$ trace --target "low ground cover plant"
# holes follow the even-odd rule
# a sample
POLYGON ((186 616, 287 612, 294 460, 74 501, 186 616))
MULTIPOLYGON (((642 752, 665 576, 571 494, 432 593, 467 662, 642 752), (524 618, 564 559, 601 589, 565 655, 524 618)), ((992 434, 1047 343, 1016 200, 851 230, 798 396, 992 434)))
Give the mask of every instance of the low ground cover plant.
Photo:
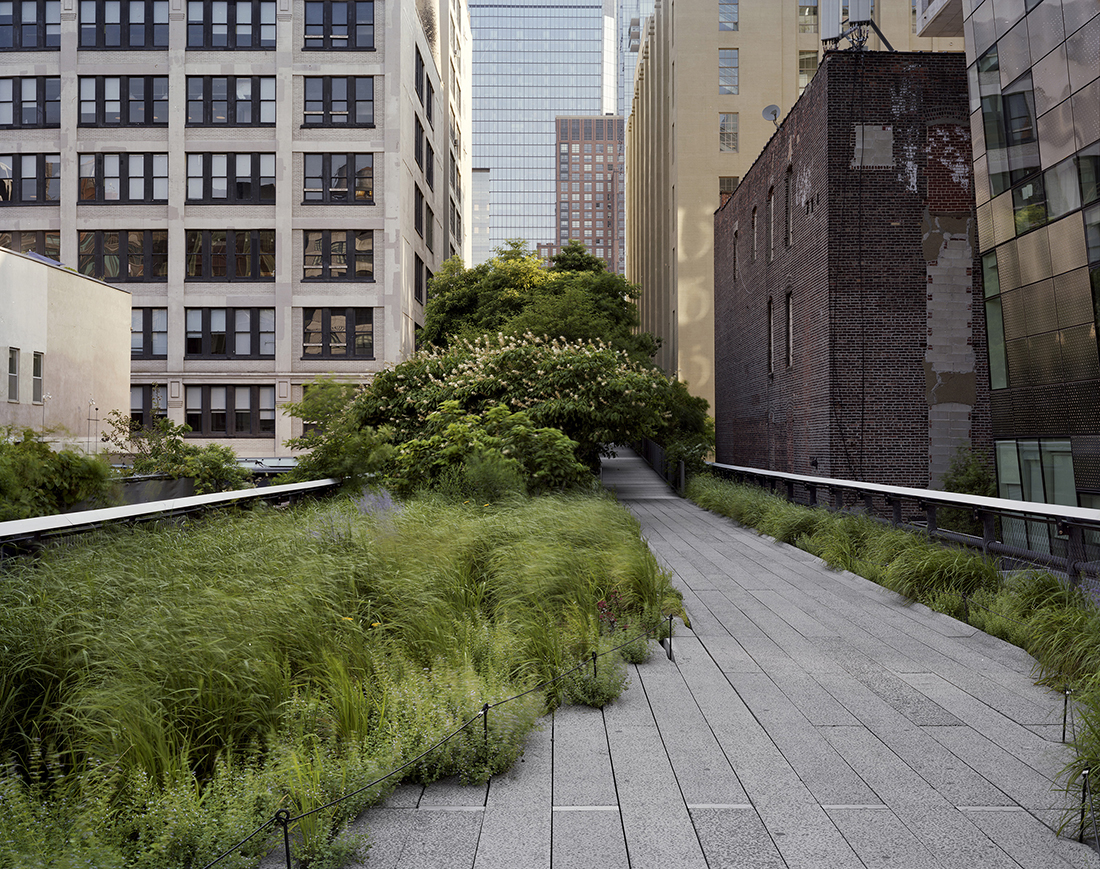
MULTIPOLYGON (((315 809, 403 764, 492 705, 547 682, 616 640, 600 627, 598 601, 615 599, 622 619, 640 633, 683 605, 639 535, 637 523, 610 499, 592 496, 521 497, 464 504, 435 495, 400 502, 381 492, 283 510, 265 508, 179 525, 118 530, 5 564, 0 591, 0 801, 0 866, 201 867, 283 809, 296 814, 315 809)), ((486 740, 481 720, 402 773, 425 782, 448 774, 479 781, 511 764, 540 713, 560 701, 607 702, 623 685, 592 694, 586 686, 546 686, 490 710, 486 740)), ((393 779, 301 822, 294 854, 312 866, 337 865, 357 844, 334 835, 341 825, 397 783, 393 779)), ((253 866, 270 842, 265 832, 220 865, 253 866)), ((610 675, 623 667, 608 655, 598 665, 610 675)))
MULTIPOLYGON (((708 475, 696 475, 688 483, 687 496, 701 506, 819 556, 832 567, 857 573, 916 601, 1023 648, 1035 658, 1037 682, 1057 690, 1072 689, 1080 717, 1074 740, 1075 758, 1064 775, 1067 788, 1079 789, 1082 770, 1100 768, 1100 609, 1082 593, 1046 570, 1028 570, 1002 574, 996 561, 975 551, 942 545, 922 535, 878 523, 867 517, 796 505, 753 486, 740 485, 708 475)), ((1094 811, 1100 811, 1099 799, 1094 801, 1094 811)), ((1065 823, 1078 824, 1076 815, 1065 823)))

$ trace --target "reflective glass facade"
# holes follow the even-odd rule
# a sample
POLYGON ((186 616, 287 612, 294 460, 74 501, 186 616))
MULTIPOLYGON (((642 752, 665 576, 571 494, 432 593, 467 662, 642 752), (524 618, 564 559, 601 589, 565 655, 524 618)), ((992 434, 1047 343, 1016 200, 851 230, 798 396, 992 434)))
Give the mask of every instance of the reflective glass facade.
MULTIPOLYGON (((625 118, 630 113, 633 95, 633 81, 639 50, 645 34, 646 19, 653 14, 654 0, 618 0, 618 80, 617 113, 625 118)), ((732 8, 737 8, 735 3, 732 8)))
POLYGON ((1100 4, 1086 0, 1023 0, 1017 3, 972 0, 965 22, 979 243, 988 329, 994 432, 1001 495, 1090 507, 1100 495, 1100 350, 1097 343, 1100 290, 1100 4))
MULTIPOLYGON (((615 111, 614 0, 585 0, 559 7, 532 0, 512 0, 490 4, 476 3, 469 5, 473 38, 473 168, 489 170, 489 229, 487 241, 479 232, 474 238, 479 252, 491 251, 513 237, 525 239, 531 249, 557 237, 555 117, 562 115, 603 115, 615 111)), ((474 263, 484 260, 474 253, 474 263)))

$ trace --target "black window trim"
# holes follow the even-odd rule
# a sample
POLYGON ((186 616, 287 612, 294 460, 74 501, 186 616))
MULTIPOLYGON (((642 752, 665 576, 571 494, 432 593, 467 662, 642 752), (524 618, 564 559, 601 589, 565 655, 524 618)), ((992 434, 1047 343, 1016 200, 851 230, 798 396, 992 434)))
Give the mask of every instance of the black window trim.
POLYGON ((60 76, 3 76, 0 81, 6 80, 12 82, 12 124, 0 124, 0 129, 49 129, 60 128, 61 82, 60 76), (37 121, 24 124, 21 119, 23 114, 22 83, 28 80, 36 80, 35 108, 37 121), (47 88, 51 83, 56 87, 56 99, 47 99, 47 88), (51 103, 57 120, 50 123, 49 119, 51 103))
POLYGON ((158 306, 140 306, 132 308, 132 311, 140 311, 142 318, 142 350, 135 352, 131 346, 131 359, 147 359, 162 360, 167 358, 167 308, 158 306), (161 354, 153 353, 153 314, 155 310, 165 311, 165 318, 166 352, 161 354))
POLYGON ((168 230, 157 228, 135 230, 78 230, 78 273, 112 283, 167 283, 168 259, 169 254, 167 249, 168 230), (114 276, 105 276, 104 236, 108 233, 117 233, 119 237, 118 252, 118 274, 114 276), (142 273, 134 278, 129 273, 129 239, 132 234, 142 235, 142 273), (160 256, 164 274, 157 275, 156 270, 157 260, 153 246, 154 233, 163 237, 165 243, 164 252, 160 256), (93 250, 89 253, 81 248, 82 237, 88 234, 92 234, 93 250), (86 271, 84 267, 87 261, 94 267, 92 272, 86 271))
POLYGON ((187 151, 185 160, 187 175, 186 202, 196 204, 228 205, 241 204, 275 204, 276 152, 197 152, 187 151), (226 177, 226 196, 218 199, 212 195, 213 156, 225 156, 227 161, 226 177), (190 196, 192 156, 201 158, 202 168, 201 182, 204 194, 197 198, 190 196), (251 159, 251 167, 249 177, 243 181, 236 173, 237 156, 248 155, 251 159), (272 164, 272 175, 262 175, 261 168, 264 157, 270 157, 272 164), (249 183, 252 196, 242 197, 237 195, 240 183, 249 183), (264 197, 264 178, 270 179, 270 197, 264 197))
POLYGON ((303 157, 303 184, 302 205, 328 204, 351 205, 375 205, 374 166, 374 152, 304 152, 303 157), (343 157, 346 161, 345 165, 352 168, 346 172, 348 185, 345 189, 345 199, 332 198, 332 190, 340 189, 329 184, 336 179, 331 168, 333 156, 343 157), (355 169, 357 158, 370 157, 370 186, 367 198, 359 199, 354 195, 358 192, 358 185, 351 182, 358 180, 358 174, 355 169), (321 198, 307 198, 309 178, 321 178, 321 198), (322 161, 321 176, 311 175, 306 166, 310 157, 320 157, 322 161))
POLYGON ((260 311, 271 311, 275 317, 275 308, 264 306, 212 306, 208 307, 186 307, 184 315, 184 355, 186 359, 275 359, 274 336, 272 340, 272 349, 270 353, 261 353, 260 311), (225 343, 226 353, 214 353, 211 348, 213 334, 210 328, 212 313, 215 309, 225 311, 226 321, 225 343), (249 311, 250 352, 246 354, 237 354, 236 349, 236 313, 241 310, 249 311), (197 353, 189 348, 190 330, 187 322, 189 312, 201 311, 201 348, 197 353))
POLYGON ((10 176, 6 178, 1 175, 4 169, 0 168, 0 207, 7 207, 27 205, 42 206, 55 206, 60 204, 60 189, 61 177, 60 173, 61 155, 48 153, 27 153, 11 152, 0 156, 11 158, 10 176), (34 157, 36 165, 33 179, 35 183, 35 195, 33 199, 23 200, 23 183, 27 180, 21 173, 23 158, 34 157), (55 157, 58 170, 57 176, 47 176, 46 169, 48 157, 55 157), (56 180, 58 189, 57 194, 53 199, 46 197, 49 180, 56 180), (10 182, 5 197, 3 187, 5 182, 10 182))
POLYGON ((340 51, 371 52, 376 51, 376 24, 374 0, 344 0, 349 10, 349 14, 354 17, 357 10, 354 8, 360 3, 370 6, 370 23, 361 25, 357 22, 348 25, 349 34, 344 45, 333 44, 332 27, 332 0, 306 0, 304 7, 303 51, 340 51), (308 7, 315 4, 323 6, 322 36, 311 44, 309 35, 305 31, 309 28, 308 17, 308 7), (370 46, 353 45, 358 34, 352 35, 361 26, 370 27, 370 46))
POLYGON ((0 46, 0 52, 23 51, 59 51, 61 46, 61 35, 60 20, 61 4, 60 0, 36 0, 36 20, 30 25, 24 24, 21 15, 25 0, 13 0, 11 32, 11 46, 0 46), (32 45, 23 45, 24 29, 29 26, 35 26, 35 38, 32 45), (47 11, 56 11, 57 17, 56 22, 49 22, 47 11), (51 44, 51 36, 56 40, 51 44), (51 28, 55 28, 51 35, 51 28), (54 9, 50 10, 51 5, 54 9))
POLYGON ((320 307, 302 307, 302 361, 325 359, 346 359, 375 360, 374 322, 374 308, 369 306, 318 306, 320 307), (345 317, 345 336, 344 347, 346 352, 342 354, 333 354, 329 352, 331 347, 331 316, 333 311, 342 312, 345 317), (306 348, 306 339, 307 327, 311 318, 308 314, 312 311, 320 311, 322 319, 320 349, 320 353, 306 354, 306 348), (356 353, 355 342, 355 332, 357 327, 364 324, 359 323, 357 311, 365 311, 370 325, 371 346, 369 355, 356 353))
POLYGON ((23 253, 30 252, 60 261, 60 230, 6 230, 0 229, 0 247, 23 253), (57 256, 50 257, 50 247, 47 243, 47 239, 52 236, 55 243, 54 251, 57 256), (28 247, 25 243, 25 236, 33 236, 33 243, 28 247), (6 246, 2 243, 5 235, 10 236, 10 246, 6 246))
MULTIPOLYGON (((264 76, 204 75, 192 76, 188 75, 185 84, 185 126, 190 127, 274 127, 276 122, 274 118, 270 121, 261 120, 264 101, 262 95, 264 81, 269 80, 277 91, 277 80, 275 76, 264 76), (226 89, 227 116, 225 122, 213 121, 213 105, 212 82, 216 79, 226 79, 226 89), (237 107, 240 102, 246 102, 236 97, 236 84, 239 79, 251 79, 251 96, 247 101, 250 105, 250 109, 252 120, 244 122, 237 120, 237 107), (190 120, 191 105, 196 102, 202 104, 202 121, 190 120), (192 82, 202 82, 202 97, 197 100, 192 98, 192 82)), ((277 94, 270 101, 277 111, 277 94)))
POLYGON ((303 129, 316 128, 375 128, 375 99, 374 76, 348 75, 346 76, 303 76, 303 118, 301 126, 303 129), (334 121, 332 90, 332 82, 343 79, 347 84, 347 121, 334 121), (358 122, 354 120, 357 115, 357 106, 358 102, 370 102, 370 121, 358 122), (305 98, 309 83, 320 81, 322 88, 322 96, 320 100, 310 100, 305 98), (358 92, 361 82, 369 82, 370 98, 360 99, 358 92), (321 112, 311 111, 307 108, 311 102, 320 102, 324 106, 321 112), (306 120, 312 117, 320 119, 313 122, 306 120))
POLYGON ((184 388, 184 406, 185 420, 191 431, 185 436, 199 438, 274 438, 277 415, 277 403, 274 384, 207 384, 185 383, 184 388), (210 424, 211 413, 210 392, 212 388, 224 388, 226 392, 226 404, 225 409, 226 427, 224 431, 213 429, 210 424), (250 392, 250 431, 237 431, 236 426, 236 392, 237 388, 248 388, 250 392), (260 389, 270 389, 273 400, 271 423, 271 431, 265 432, 260 430, 261 420, 260 389), (191 408, 188 404, 188 393, 190 389, 201 389, 200 427, 196 429, 192 424, 191 408))
POLYGON ((187 21, 186 51, 272 51, 276 49, 277 31, 277 12, 275 0, 228 0, 226 24, 227 29, 225 45, 214 45, 212 35, 214 23, 212 19, 212 0, 187 0, 185 13, 187 21), (236 44, 238 30, 236 17, 239 2, 249 2, 252 8, 252 44, 240 46, 236 44), (203 7, 203 16, 200 22, 192 21, 192 5, 203 7), (269 26, 275 35, 265 44, 263 37, 264 26, 269 26), (192 36, 196 32, 195 28, 201 28, 202 38, 198 44, 193 43, 192 36), (265 23, 262 17, 265 11, 270 12, 270 21, 265 23))
POLYGON ((303 267, 302 282, 374 283, 375 279, 374 246, 374 230, 360 229, 327 229, 323 230, 303 230, 303 267), (321 240, 323 260, 321 264, 322 274, 317 276, 307 276, 305 272, 307 268, 305 258, 308 254, 307 248, 309 233, 322 232, 321 240), (356 259, 359 254, 355 251, 353 238, 361 232, 369 233, 371 240, 371 248, 369 252, 370 278, 359 277, 356 272, 356 259), (331 272, 333 256, 333 235, 344 234, 345 254, 344 275, 332 277, 331 272))
MULTIPOLYGON (((275 229, 234 230, 235 229, 188 229, 185 234, 185 282, 203 282, 266 283, 275 281, 274 264, 270 275, 260 275, 263 233, 270 234, 271 240, 277 244, 275 229), (236 257, 236 233, 246 233, 250 235, 249 251, 251 275, 238 277, 235 273, 236 257), (211 232, 224 232, 226 236, 226 275, 213 275, 211 232), (190 267, 193 254, 191 241, 195 233, 202 237, 199 254, 201 261, 201 274, 192 276, 190 267)), ((277 255, 277 251, 272 250, 273 261, 277 255)))
POLYGON ((157 176, 153 168, 156 157, 168 158, 168 152, 83 152, 78 155, 78 205, 104 205, 162 203, 168 202, 167 189, 168 175, 157 176), (116 200, 104 198, 105 185, 104 160, 106 156, 118 156, 120 161, 119 173, 119 196, 116 200), (131 198, 129 194, 130 173, 129 169, 131 157, 143 157, 143 195, 138 198, 131 198), (94 197, 83 198, 83 181, 90 176, 80 175, 83 158, 92 157, 95 161, 95 174, 93 180, 94 197), (157 177, 163 177, 165 181, 165 195, 159 198, 154 195, 157 177))
POLYGON ((132 0, 120 1, 119 40, 119 45, 106 45, 106 39, 105 0, 77 0, 78 28, 78 48, 83 51, 166 51, 169 46, 169 0, 140 0, 145 5, 145 20, 138 25, 146 28, 146 36, 141 44, 131 44, 133 33, 129 19, 132 0), (85 4, 94 5, 96 10, 95 21, 86 29, 83 18, 85 4), (94 44, 85 43, 86 33, 94 39, 94 44), (163 20, 158 23, 156 19, 158 10, 163 14, 163 20))
POLYGON ((165 75, 119 76, 79 76, 78 81, 78 127, 93 128, 140 127, 166 128, 168 124, 169 101, 168 94, 169 77, 165 75), (119 80, 119 111, 120 119, 117 123, 105 121, 106 109, 105 82, 114 79, 119 80), (136 80, 143 80, 144 93, 142 98, 144 119, 140 121, 131 121, 130 110, 133 101, 129 96, 129 85, 136 80), (95 120, 84 121, 82 105, 88 101, 83 98, 83 84, 89 81, 95 81, 95 120), (155 99, 156 86, 158 82, 164 82, 164 100, 155 99), (157 102, 163 103, 163 120, 154 120, 157 102))
POLYGON ((151 423, 157 419, 167 419, 167 389, 165 385, 153 383, 154 384, 131 384, 131 406, 130 410, 131 428, 136 431, 149 428, 151 423), (133 393, 134 389, 140 389, 142 393, 142 400, 141 417, 134 416, 133 393), (165 400, 163 406, 154 407, 153 389, 159 390, 163 393, 165 400))

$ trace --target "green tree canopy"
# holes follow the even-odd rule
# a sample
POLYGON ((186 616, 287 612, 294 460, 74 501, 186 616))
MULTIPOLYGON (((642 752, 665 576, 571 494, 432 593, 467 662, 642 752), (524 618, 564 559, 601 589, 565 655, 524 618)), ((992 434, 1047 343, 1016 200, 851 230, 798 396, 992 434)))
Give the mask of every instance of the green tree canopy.
POLYGON ((527 333, 572 341, 601 340, 639 360, 652 358, 658 344, 650 333, 635 334, 638 323, 636 303, 640 291, 621 276, 607 272, 602 261, 588 254, 579 242, 571 242, 552 261, 552 267, 547 269, 537 255, 529 253, 523 241, 512 241, 487 262, 467 270, 459 258, 450 258, 432 280, 422 339, 426 346, 445 348, 457 342, 472 341, 485 334, 523 335, 527 333))

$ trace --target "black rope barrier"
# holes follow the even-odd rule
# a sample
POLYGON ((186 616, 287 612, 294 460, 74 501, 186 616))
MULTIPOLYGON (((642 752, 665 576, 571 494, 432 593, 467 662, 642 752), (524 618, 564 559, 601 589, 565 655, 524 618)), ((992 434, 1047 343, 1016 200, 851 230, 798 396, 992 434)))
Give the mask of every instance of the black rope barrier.
MULTIPOLYGON (((425 757, 451 740, 481 718, 484 729, 484 746, 487 754, 489 742, 488 714, 490 710, 538 691, 548 689, 572 674, 588 667, 589 661, 585 660, 555 677, 518 694, 493 703, 485 702, 479 712, 452 732, 416 756, 395 769, 359 788, 294 817, 287 809, 281 809, 248 836, 205 865, 202 869, 210 869, 246 844, 273 824, 282 828, 287 869, 293 869, 289 827, 296 822, 333 807, 370 789, 414 765, 425 757)), ((597 673, 596 664, 597 658, 616 652, 641 639, 650 639, 654 631, 650 628, 615 647, 601 653, 592 650, 591 659, 594 679, 597 673)), ((672 660, 671 648, 673 616, 669 615, 668 656, 672 660)))

